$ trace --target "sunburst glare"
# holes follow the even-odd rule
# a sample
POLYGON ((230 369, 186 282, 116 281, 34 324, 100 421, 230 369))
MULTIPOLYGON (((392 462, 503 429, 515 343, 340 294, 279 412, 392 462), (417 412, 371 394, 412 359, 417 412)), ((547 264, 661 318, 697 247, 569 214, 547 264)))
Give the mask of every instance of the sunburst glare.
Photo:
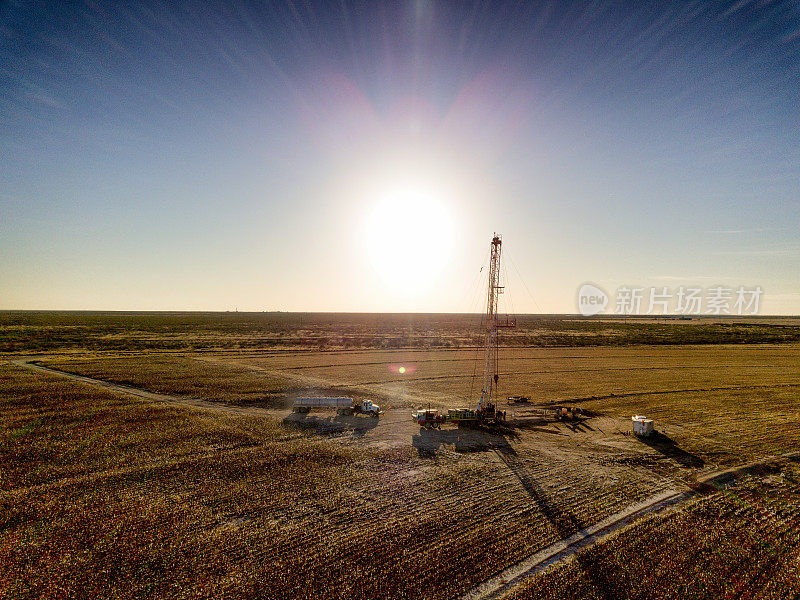
POLYGON ((432 285, 449 260, 452 248, 453 228, 452 218, 442 201, 429 193, 412 189, 403 189, 389 192, 377 200, 369 213, 365 223, 366 251, 373 267, 384 283, 395 291, 409 295, 423 293, 432 285))

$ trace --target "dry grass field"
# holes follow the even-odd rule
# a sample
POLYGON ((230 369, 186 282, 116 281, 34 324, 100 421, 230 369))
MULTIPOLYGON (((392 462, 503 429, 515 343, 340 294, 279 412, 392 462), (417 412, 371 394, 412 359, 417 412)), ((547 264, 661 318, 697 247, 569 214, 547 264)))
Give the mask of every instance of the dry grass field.
MULTIPOLYGON (((125 349, 85 343, 40 353, 5 353, 0 375, 3 462, 0 471, 0 596, 33 598, 84 597, 455 598, 532 554, 659 495, 698 490, 708 494, 634 523, 510 591, 516 597, 726 597, 719 578, 737 576, 744 594, 761 586, 775 597, 792 597, 794 579, 781 579, 764 565, 796 563, 797 468, 790 460, 764 472, 752 470, 724 491, 697 484, 720 469, 794 451, 800 430, 800 345, 794 342, 747 344, 649 344, 507 348, 501 354, 501 394, 530 396, 532 405, 505 406, 512 424, 499 430, 421 429, 409 420, 412 407, 473 405, 480 386, 480 353, 473 348, 410 347, 345 350, 291 347, 197 349, 190 342, 181 350, 137 349, 125 339, 123 319, 105 324, 125 349), (322 392, 377 400, 385 410, 379 419, 322 412, 296 416, 288 409, 293 396, 322 392), (66 372, 169 395, 160 403, 24 367, 27 360, 66 372), (591 412, 580 423, 555 422, 545 410, 558 404, 575 404, 591 412), (631 435, 631 414, 653 416, 660 434, 647 442, 631 435), (647 593, 668 567, 663 549, 688 556, 668 563, 684 571, 656 596, 647 593), (188 399, 205 399, 208 410, 189 405, 188 399), (650 568, 652 584, 633 580, 650 568), (718 566, 730 557, 736 567, 718 566), (756 552, 759 538, 768 545, 756 552)), ((52 344, 50 324, 24 343, 28 347, 52 344)), ((441 336, 464 321, 443 319, 441 336)), ((794 325, 765 323, 771 335, 794 325)), ((139 339, 142 324, 133 322, 131 339, 139 339)), ((161 335, 181 336, 172 323, 161 335)), ((346 332, 357 326, 345 318, 340 329, 346 332)), ((714 324, 682 325, 705 331, 714 324)), ((653 323, 658 331, 673 324, 653 323)))
MULTIPOLYGON (((119 353, 159 350, 255 350, 264 351, 426 348, 471 348, 483 343, 480 315, 466 314, 245 313, 75 312, 0 311, 0 352, 98 351, 119 353)), ((596 317, 584 318, 567 315, 519 315, 516 328, 505 335, 505 345, 518 347, 597 346, 625 346, 633 344, 731 344, 800 341, 800 319, 787 317, 716 318, 698 317, 687 320, 646 317, 596 317)))
POLYGON ((772 464, 745 474, 729 488, 704 497, 676 511, 645 520, 617 533, 596 545, 581 551, 570 561, 532 577, 504 596, 502 600, 566 599, 599 600, 610 598, 719 598, 788 599, 800 597, 800 468, 796 461, 785 464, 772 464))
POLYGON ((265 406, 282 406, 287 393, 297 386, 291 380, 278 375, 252 371, 245 366, 230 364, 221 365, 191 357, 168 354, 146 354, 142 355, 109 358, 44 360, 44 364, 90 377, 130 386, 138 387, 159 393, 201 398, 233 404, 257 404, 265 406))
POLYGON ((646 468, 610 463, 599 475, 600 458, 576 468, 570 461, 530 448, 522 455, 502 436, 478 433, 463 452, 433 452, 433 460, 410 449, 381 450, 332 442, 271 420, 148 403, 97 391, 89 386, 6 366, 2 367, 4 455, 1 501, 3 571, 0 587, 8 596, 33 598, 92 595, 115 597, 163 595, 303 598, 376 597, 449 598, 492 574, 495 570, 668 485, 668 478, 646 468))
MULTIPOLYGON (((625 421, 633 414, 645 414, 654 418, 673 446, 718 466, 726 466, 789 450, 800 433, 800 346, 794 345, 755 345, 649 346, 585 348, 508 349, 501 352, 501 390, 506 396, 527 395, 535 405, 572 404, 625 421)), ((472 404, 480 390, 481 354, 473 350, 402 350, 259 355, 255 353, 179 355, 146 355, 133 357, 90 359, 49 359, 42 362, 56 368, 118 383, 138 385, 163 393, 192 396, 229 403, 276 409, 275 416, 288 419, 288 401, 293 395, 331 392, 376 399, 389 411, 387 421, 404 420, 412 407, 448 407, 472 404), (397 372, 402 364, 407 372, 397 372)), ((362 438, 379 442, 392 437, 381 424, 362 438)), ((524 408, 510 406, 506 410, 524 417, 524 408)))

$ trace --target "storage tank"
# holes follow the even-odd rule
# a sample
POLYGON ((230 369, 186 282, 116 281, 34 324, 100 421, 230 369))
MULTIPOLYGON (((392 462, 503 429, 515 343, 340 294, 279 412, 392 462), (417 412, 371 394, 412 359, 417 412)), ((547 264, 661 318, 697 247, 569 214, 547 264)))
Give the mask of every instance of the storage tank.
POLYGON ((322 408, 337 409, 342 415, 344 410, 352 412, 354 405, 353 399, 348 397, 307 397, 303 398, 295 398, 293 404, 293 412, 298 413, 306 414, 315 408, 322 408))
POLYGON ((293 403, 295 407, 322 408, 343 408, 352 407, 354 403, 352 398, 346 397, 307 397, 303 398, 296 398, 293 403))
POLYGON ((636 415, 632 417, 633 427, 633 433, 641 437, 645 437, 651 435, 654 430, 653 420, 641 415, 636 415))

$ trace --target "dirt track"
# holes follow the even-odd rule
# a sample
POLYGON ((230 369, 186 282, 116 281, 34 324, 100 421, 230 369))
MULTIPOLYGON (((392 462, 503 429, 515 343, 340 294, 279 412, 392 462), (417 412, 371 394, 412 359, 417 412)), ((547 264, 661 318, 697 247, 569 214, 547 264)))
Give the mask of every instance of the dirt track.
MULTIPOLYGON (((409 439, 420 453, 443 451, 448 444, 455 444, 457 452, 496 448, 499 461, 509 461, 502 449, 513 452, 506 437, 490 432, 457 430, 438 432, 422 432, 409 421, 407 409, 390 410, 378 421, 356 417, 304 416, 267 408, 235 406, 201 399, 155 393, 137 387, 108 382, 31 363, 28 359, 21 358, 9 361, 17 366, 74 380, 86 384, 147 400, 229 413, 283 418, 284 422, 335 437, 346 443, 355 443, 381 447, 408 445, 409 439)), ((699 493, 680 480, 673 479, 670 487, 614 513, 594 525, 575 532, 529 556, 479 584, 461 597, 465 600, 495 597, 532 575, 555 563, 568 559, 581 549, 646 516, 668 509, 693 498, 699 493)), ((600 417, 588 424, 541 424, 531 428, 539 432, 552 434, 553 445, 547 450, 556 454, 574 452, 571 446, 577 442, 579 455, 586 448, 626 444, 613 437, 623 425, 612 419, 600 417)), ((696 482, 712 486, 738 470, 750 467, 753 463, 724 471, 712 471, 709 466, 697 473, 696 482)), ((310 385, 319 386, 326 384, 324 380, 297 374, 296 379, 310 385)), ((109 476, 115 473, 98 473, 97 477, 109 476)), ((630 454, 631 448, 621 448, 630 454)), ((527 443, 523 440, 520 444, 525 447, 527 443)))
POLYGON ((593 526, 579 532, 548 547, 509 567, 493 577, 483 582, 459 598, 462 600, 490 600, 515 587, 529 577, 557 563, 568 559, 585 547, 600 541, 614 532, 647 516, 667 510, 727 483, 733 476, 756 465, 799 457, 800 453, 793 452, 779 456, 772 456, 723 471, 714 472, 697 480, 696 489, 683 491, 669 490, 664 491, 614 514, 593 526))
POLYGON ((14 365, 63 377, 112 391, 153 401, 187 406, 236 414, 252 414, 264 416, 270 414, 270 411, 256 407, 242 407, 207 401, 202 399, 182 397, 157 393, 131 386, 114 383, 67 372, 37 364, 23 358, 8 361, 14 365))
MULTIPOLYGON (((379 447, 408 445, 409 438, 420 453, 442 451, 444 446, 454 442, 461 452, 508 446, 508 442, 504 437, 491 432, 473 431, 418 432, 418 428, 409 421, 407 408, 387 411, 377 424, 374 420, 354 417, 309 416, 286 414, 283 421, 308 429, 313 429, 325 434, 345 433, 340 439, 348 443, 363 443, 379 447), (359 429, 363 422, 367 424, 364 429, 359 429)), ((661 510, 689 498, 692 494, 686 490, 667 489, 610 516, 594 526, 578 532, 536 553, 481 584, 463 597, 472 599, 494 596, 545 566, 569 557, 586 545, 599 539, 626 524, 654 511, 661 510)), ((29 369, 74 380, 89 385, 148 400, 228 413, 280 417, 284 412, 256 407, 242 407, 204 400, 157 393, 131 386, 104 381, 35 364, 23 358, 12 360, 12 364, 29 369)), ((577 429, 573 431, 550 426, 538 429, 565 437, 590 432, 577 429)), ((592 428, 590 438, 605 438, 603 431, 615 427, 615 423, 601 421, 603 427, 592 428)), ((304 383, 319 386, 325 381, 297 375, 304 383)), ((98 477, 114 474, 102 473, 98 477)))

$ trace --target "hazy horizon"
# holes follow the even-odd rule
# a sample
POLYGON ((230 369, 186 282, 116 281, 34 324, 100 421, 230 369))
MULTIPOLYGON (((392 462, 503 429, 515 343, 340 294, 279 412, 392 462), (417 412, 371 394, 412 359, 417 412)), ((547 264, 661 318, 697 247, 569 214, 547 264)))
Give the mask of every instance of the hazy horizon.
POLYGON ((392 3, 144 3, 140 5, 8 2, 0 6, 0 256, 0 310, 40 310, 472 313, 481 312, 481 272, 493 232, 502 233, 508 297, 504 311, 522 314, 576 314, 578 287, 591 281, 612 295, 621 287, 762 288, 760 315, 800 315, 800 8, 793 2, 621 3, 415 2, 392 3))
MULTIPOLYGON (((483 317, 486 311, 476 312, 387 312, 371 311, 367 312, 355 311, 309 311, 257 310, 229 310, 209 309, 187 310, 145 310, 59 309, 12 309, 0 309, 0 313, 40 313, 47 314, 70 313, 93 314, 156 314, 160 315, 227 314, 255 315, 274 314, 297 315, 328 315, 332 314, 351 315, 370 315, 433 316, 438 315, 483 317)), ((761 314, 755 315, 717 314, 699 314, 685 315, 672 313, 658 314, 625 314, 605 313, 587 316, 576 313, 518 313, 512 313, 518 317, 566 317, 591 320, 616 319, 646 320, 671 319, 728 319, 737 320, 782 318, 789 319, 800 318, 800 314, 761 314)))

